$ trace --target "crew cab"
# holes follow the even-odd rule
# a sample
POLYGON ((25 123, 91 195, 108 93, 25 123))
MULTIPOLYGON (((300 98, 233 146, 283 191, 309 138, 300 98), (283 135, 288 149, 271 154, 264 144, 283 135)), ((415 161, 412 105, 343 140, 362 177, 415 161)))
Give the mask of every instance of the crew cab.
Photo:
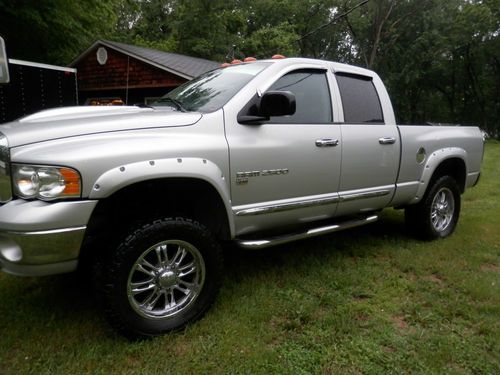
POLYGON ((478 127, 397 126, 390 98, 379 76, 371 70, 332 62, 300 58, 286 58, 236 64, 210 71, 170 92, 151 106, 101 107, 73 107, 43 111, 0 126, 0 269, 15 275, 40 276, 74 271, 84 265, 90 265, 110 323, 130 338, 144 338, 179 329, 203 315, 215 299, 223 275, 222 243, 233 242, 246 249, 258 249, 375 222, 379 211, 388 207, 404 208, 406 220, 413 232, 426 240, 450 236, 458 224, 461 194, 478 182, 483 154, 483 137, 478 127))

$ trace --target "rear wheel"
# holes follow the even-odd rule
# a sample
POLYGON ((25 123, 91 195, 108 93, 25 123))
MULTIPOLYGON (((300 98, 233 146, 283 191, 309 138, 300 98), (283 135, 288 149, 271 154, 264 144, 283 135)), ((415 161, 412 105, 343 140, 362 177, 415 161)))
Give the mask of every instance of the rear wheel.
POLYGON ((223 261, 220 247, 209 231, 199 223, 181 218, 154 221, 136 230, 118 246, 117 250, 104 262, 101 271, 103 284, 99 286, 110 323, 126 336, 134 339, 155 336, 174 330, 178 330, 202 316, 214 301, 221 283, 223 261))
POLYGON ((405 217, 406 223, 411 232, 421 238, 429 240, 446 237, 452 234, 456 227, 460 213, 461 201, 460 190, 455 180, 449 176, 443 176, 432 182, 428 190, 419 204, 410 206, 405 209, 405 217))

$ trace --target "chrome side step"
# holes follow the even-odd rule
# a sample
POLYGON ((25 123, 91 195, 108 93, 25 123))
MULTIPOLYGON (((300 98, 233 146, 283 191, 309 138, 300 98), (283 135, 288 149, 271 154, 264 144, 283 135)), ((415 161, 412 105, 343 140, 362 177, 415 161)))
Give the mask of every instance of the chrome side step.
POLYGON ((311 238, 319 235, 331 233, 372 223, 378 220, 378 215, 372 215, 361 219, 350 220, 331 225, 310 229, 304 232, 296 233, 273 237, 267 239, 255 240, 250 240, 236 239, 236 243, 241 247, 247 249, 261 249, 303 239, 311 238))

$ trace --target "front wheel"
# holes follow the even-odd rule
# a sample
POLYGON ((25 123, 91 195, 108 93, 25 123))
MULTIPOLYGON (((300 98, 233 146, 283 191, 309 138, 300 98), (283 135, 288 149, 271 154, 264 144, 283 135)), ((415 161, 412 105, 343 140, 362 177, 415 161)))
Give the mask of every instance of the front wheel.
POLYGON ((405 209, 405 218, 408 228, 419 237, 429 240, 446 237, 452 234, 455 229, 458 222, 461 204, 460 190, 455 180, 449 176, 443 176, 434 181, 424 196, 421 202, 415 205, 410 206, 405 209))
POLYGON ((199 223, 180 218, 155 221, 138 229, 122 242, 116 251, 110 255, 101 270, 103 283, 100 287, 109 322, 126 336, 134 339, 154 336, 180 329, 203 315, 213 302, 220 286, 222 273, 222 253, 220 247, 209 231, 199 223))

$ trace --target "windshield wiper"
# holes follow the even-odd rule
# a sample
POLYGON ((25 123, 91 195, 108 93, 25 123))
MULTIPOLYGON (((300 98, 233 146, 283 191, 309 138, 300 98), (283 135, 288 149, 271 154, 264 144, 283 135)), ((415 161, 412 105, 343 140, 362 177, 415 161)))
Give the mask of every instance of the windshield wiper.
POLYGON ((162 103, 173 104, 176 109, 182 112, 186 112, 186 110, 183 106, 181 102, 175 99, 169 97, 165 97, 156 101, 155 103, 162 103))

